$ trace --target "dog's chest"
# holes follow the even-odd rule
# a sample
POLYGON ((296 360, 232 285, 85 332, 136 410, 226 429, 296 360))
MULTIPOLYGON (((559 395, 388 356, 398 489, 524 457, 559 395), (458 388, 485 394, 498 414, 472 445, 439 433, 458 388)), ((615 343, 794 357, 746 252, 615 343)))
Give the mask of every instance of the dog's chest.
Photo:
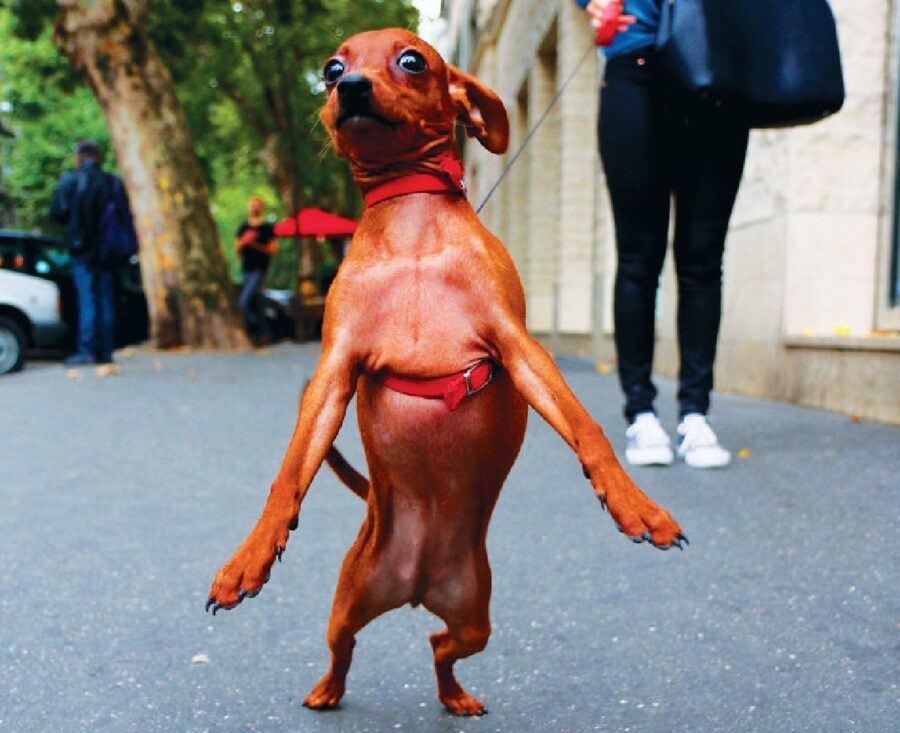
POLYGON ((373 350, 386 367, 399 361, 405 365, 443 363, 449 360, 453 369, 461 359, 467 358, 477 337, 477 304, 456 259, 442 254, 399 258, 381 264, 370 273, 371 297, 366 299, 371 311, 366 315, 373 350))

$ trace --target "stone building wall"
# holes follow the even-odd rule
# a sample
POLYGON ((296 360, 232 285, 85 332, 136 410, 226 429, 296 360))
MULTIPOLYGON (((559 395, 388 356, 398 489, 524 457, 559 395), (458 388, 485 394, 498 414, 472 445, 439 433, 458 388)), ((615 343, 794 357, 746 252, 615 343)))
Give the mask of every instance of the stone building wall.
MULTIPOLYGON (((900 309, 889 306, 887 283, 893 232, 896 156, 899 0, 832 0, 839 30, 848 95, 843 111, 822 123, 787 131, 753 131, 744 176, 729 233, 724 264, 723 316, 716 373, 717 389, 846 411, 900 423, 900 338, 876 334, 900 327, 900 309)), ((612 359, 611 291, 615 268, 614 229, 596 147, 597 92, 603 64, 593 53, 582 61, 592 36, 583 13, 569 0, 458 0, 455 15, 476 28, 470 70, 501 94, 510 112, 512 132, 511 152, 501 159, 471 144, 466 147, 467 166, 477 204, 579 62, 578 70, 518 162, 482 212, 486 224, 507 243, 520 271, 529 301, 528 326, 555 348, 612 359)), ((678 370, 675 325, 676 287, 670 256, 659 289, 656 370, 671 376, 678 370)))

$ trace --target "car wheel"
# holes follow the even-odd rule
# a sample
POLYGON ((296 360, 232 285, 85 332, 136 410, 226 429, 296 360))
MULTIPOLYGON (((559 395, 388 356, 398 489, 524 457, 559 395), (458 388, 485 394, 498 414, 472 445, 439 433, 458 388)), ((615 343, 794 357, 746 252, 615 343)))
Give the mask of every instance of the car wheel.
POLYGON ((0 316, 0 375, 20 370, 24 366, 26 342, 25 336, 20 326, 14 321, 8 318, 0 316))

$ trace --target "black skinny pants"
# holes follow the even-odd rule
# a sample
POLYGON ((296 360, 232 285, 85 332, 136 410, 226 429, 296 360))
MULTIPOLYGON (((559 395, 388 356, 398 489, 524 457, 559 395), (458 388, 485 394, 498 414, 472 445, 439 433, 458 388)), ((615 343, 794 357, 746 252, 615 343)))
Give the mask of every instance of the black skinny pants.
POLYGON ((678 401, 681 416, 691 412, 707 413, 713 382, 713 369, 720 318, 722 259, 728 224, 741 178, 749 131, 723 108, 688 104, 674 97, 656 66, 651 49, 612 58, 607 64, 600 96, 599 146, 613 208, 618 258, 614 295, 615 342, 618 354, 620 382, 626 398, 625 415, 629 422, 640 412, 652 411, 656 390, 651 378, 654 347, 656 293, 667 248, 670 208, 674 199, 674 253, 678 287, 677 327, 680 356, 678 401))

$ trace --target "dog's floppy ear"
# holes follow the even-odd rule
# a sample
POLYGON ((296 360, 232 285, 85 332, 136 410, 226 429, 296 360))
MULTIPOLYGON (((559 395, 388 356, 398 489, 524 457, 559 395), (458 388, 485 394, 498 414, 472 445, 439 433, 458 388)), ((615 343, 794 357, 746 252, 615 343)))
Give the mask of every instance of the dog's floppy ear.
POLYGON ((448 89, 458 117, 464 124, 468 135, 475 138, 489 151, 496 154, 503 154, 508 147, 509 137, 509 120, 504 104, 497 94, 470 75, 447 63, 448 89))

